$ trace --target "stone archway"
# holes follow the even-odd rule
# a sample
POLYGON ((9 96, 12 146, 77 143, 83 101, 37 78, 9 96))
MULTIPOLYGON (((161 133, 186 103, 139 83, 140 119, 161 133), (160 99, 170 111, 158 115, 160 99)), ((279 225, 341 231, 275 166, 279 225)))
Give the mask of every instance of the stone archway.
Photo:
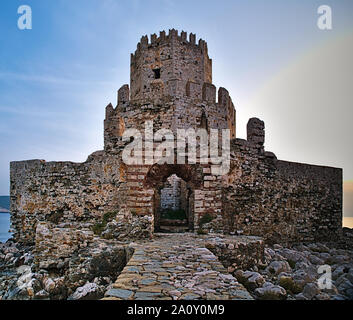
POLYGON ((160 165, 156 164, 151 167, 146 176, 144 182, 145 186, 154 190, 153 203, 154 225, 154 230, 158 231, 160 230, 161 214, 161 190, 163 189, 168 178, 175 175, 185 183, 184 192, 187 193, 183 195, 185 203, 184 204, 188 230, 193 232, 194 228, 194 205, 195 189, 201 188, 203 180, 203 170, 201 166, 197 165, 192 165, 186 164, 182 165, 178 164, 166 164, 160 165))

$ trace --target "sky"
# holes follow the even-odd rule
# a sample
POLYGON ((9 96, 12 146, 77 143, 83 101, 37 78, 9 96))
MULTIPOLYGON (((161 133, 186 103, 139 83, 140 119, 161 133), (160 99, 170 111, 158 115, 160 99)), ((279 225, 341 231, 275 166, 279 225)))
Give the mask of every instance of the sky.
POLYGON ((351 126, 353 115, 353 0, 245 0, 239 1, 175 0, 1 0, 0 5, 0 195, 9 195, 9 161, 43 159, 50 161, 85 161, 90 153, 103 148, 103 125, 105 106, 116 101, 116 91, 129 80, 130 54, 142 36, 173 28, 193 33, 207 41, 210 56, 213 60, 213 82, 217 87, 222 86, 230 91, 237 113, 237 137, 246 139, 246 124, 249 118, 256 116, 265 121, 266 131, 265 149, 274 152, 279 159, 338 167, 344 169, 344 211, 346 216, 353 216, 353 155, 351 126), (317 27, 318 7, 325 4, 332 8, 332 30, 321 30, 317 27), (26 4, 32 8, 32 30, 20 30, 17 25, 19 6, 26 4))

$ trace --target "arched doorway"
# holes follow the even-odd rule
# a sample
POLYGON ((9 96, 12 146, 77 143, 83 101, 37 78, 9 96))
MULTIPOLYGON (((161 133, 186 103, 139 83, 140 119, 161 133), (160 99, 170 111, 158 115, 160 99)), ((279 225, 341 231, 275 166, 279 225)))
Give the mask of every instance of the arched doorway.
POLYGON ((165 231, 168 232, 194 231, 194 202, 195 188, 199 188, 202 184, 203 178, 203 171, 201 166, 197 165, 171 165, 167 164, 159 165, 157 164, 151 167, 145 178, 145 185, 154 190, 153 204, 154 224, 154 228, 155 232, 165 231))

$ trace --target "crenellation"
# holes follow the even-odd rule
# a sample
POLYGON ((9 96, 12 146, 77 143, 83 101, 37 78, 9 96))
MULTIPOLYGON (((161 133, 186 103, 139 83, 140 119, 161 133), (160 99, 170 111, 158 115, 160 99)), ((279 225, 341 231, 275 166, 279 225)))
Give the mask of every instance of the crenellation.
POLYGON ((165 41, 166 35, 165 31, 160 31, 160 35, 159 40, 162 41, 160 42, 165 41))
POLYGON ((178 36, 178 30, 177 30, 173 28, 174 29, 169 29, 169 35, 168 33, 169 38, 174 39, 176 39, 178 36))
POLYGON ((257 118, 252 118, 248 121, 247 128, 247 139, 248 141, 260 146, 263 146, 265 141, 265 127, 264 122, 257 118))
POLYGON ((109 103, 106 108, 105 119, 108 119, 112 117, 110 116, 112 116, 114 112, 114 108, 112 104, 110 103, 109 103))
POLYGON ((228 90, 222 87, 221 86, 218 90, 218 105, 221 106, 226 107, 228 103, 229 99, 229 94, 228 90))
POLYGON ((187 42, 187 32, 183 31, 182 30, 180 37, 181 37, 181 41, 186 42, 187 42))
POLYGON ((202 99, 203 101, 207 101, 212 103, 216 103, 216 88, 213 84, 205 82, 203 85, 202 90, 202 99))
POLYGON ((144 36, 142 36, 140 41, 141 45, 142 50, 143 49, 146 49, 148 47, 149 41, 148 36, 146 35, 144 36))
POLYGON ((121 105, 126 103, 129 102, 130 99, 129 86, 128 84, 124 84, 118 91, 118 105, 121 105))
POLYGON ((192 33, 190 33, 189 37, 189 41, 191 45, 195 45, 196 43, 196 35, 192 33))
POLYGON ((157 44, 157 36, 155 33, 151 35, 151 45, 153 45, 157 44))
MULTIPOLYGON (((187 32, 183 31, 178 36, 178 30, 174 29, 169 29, 168 36, 165 31, 160 31, 159 38, 155 33, 150 36, 150 42, 147 35, 142 36, 140 40, 137 44, 136 52, 131 54, 131 60, 133 60, 140 55, 142 50, 151 47, 162 47, 170 44, 171 42, 176 41, 187 46, 193 47, 198 50, 202 53, 207 55, 208 53, 207 46, 207 42, 200 38, 198 42, 196 42, 196 35, 192 33, 189 34, 189 41, 187 38, 187 32)), ((208 60, 212 61, 211 59, 208 60)))

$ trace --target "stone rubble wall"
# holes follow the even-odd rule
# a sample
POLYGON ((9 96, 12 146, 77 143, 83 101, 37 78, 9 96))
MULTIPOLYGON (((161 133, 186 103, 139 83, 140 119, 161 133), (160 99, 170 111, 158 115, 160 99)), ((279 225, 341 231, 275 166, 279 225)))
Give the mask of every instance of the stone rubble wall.
POLYGON ((223 186, 223 207, 226 220, 227 231, 239 234, 254 235, 262 236, 270 241, 306 241, 336 239, 340 236, 342 225, 342 169, 294 163, 277 160, 273 154, 264 152, 261 145, 256 145, 248 141, 238 139, 233 142, 231 149, 231 173, 226 177, 226 182, 223 186))
POLYGON ((125 201, 124 169, 120 167, 119 161, 116 157, 107 156, 102 152, 98 152, 91 155, 85 163, 59 162, 47 162, 40 160, 36 160, 17 162, 12 162, 10 178, 11 184, 11 223, 15 240, 24 243, 34 243, 36 224, 40 221, 48 221, 58 224, 64 222, 70 223, 83 222, 93 223, 100 220, 105 212, 118 211, 125 201))
POLYGON ((225 267, 231 272, 238 269, 245 269, 263 265, 265 257, 264 256, 265 243, 262 238, 251 236, 238 236, 236 237, 215 237, 206 241, 205 247, 215 254, 225 267))
MULTIPOLYGON (((171 129, 176 135, 177 129, 185 129, 194 128, 196 132, 198 128, 205 128, 202 122, 203 115, 206 117, 206 129, 230 129, 231 133, 231 138, 235 138, 235 114, 234 105, 231 98, 227 90, 223 88, 219 88, 218 93, 218 101, 215 100, 216 96, 216 88, 211 84, 214 93, 212 99, 205 94, 201 99, 195 93, 178 97, 163 96, 147 100, 133 100, 118 104, 115 109, 110 103, 106 108, 106 117, 104 121, 104 131, 105 151, 112 152, 117 149, 121 143, 121 138, 124 131, 131 128, 136 129, 144 136, 145 132, 145 125, 146 121, 153 121, 153 128, 154 132, 163 128, 171 129)), ((202 90, 200 87, 200 96, 202 90)))
POLYGON ((35 243, 34 258, 35 256, 34 262, 38 269, 59 269, 71 258, 72 254, 80 249, 87 247, 94 239, 94 235, 92 231, 88 230, 80 230, 73 228, 68 224, 65 224, 58 226, 54 224, 45 222, 38 222, 36 229, 35 243))

